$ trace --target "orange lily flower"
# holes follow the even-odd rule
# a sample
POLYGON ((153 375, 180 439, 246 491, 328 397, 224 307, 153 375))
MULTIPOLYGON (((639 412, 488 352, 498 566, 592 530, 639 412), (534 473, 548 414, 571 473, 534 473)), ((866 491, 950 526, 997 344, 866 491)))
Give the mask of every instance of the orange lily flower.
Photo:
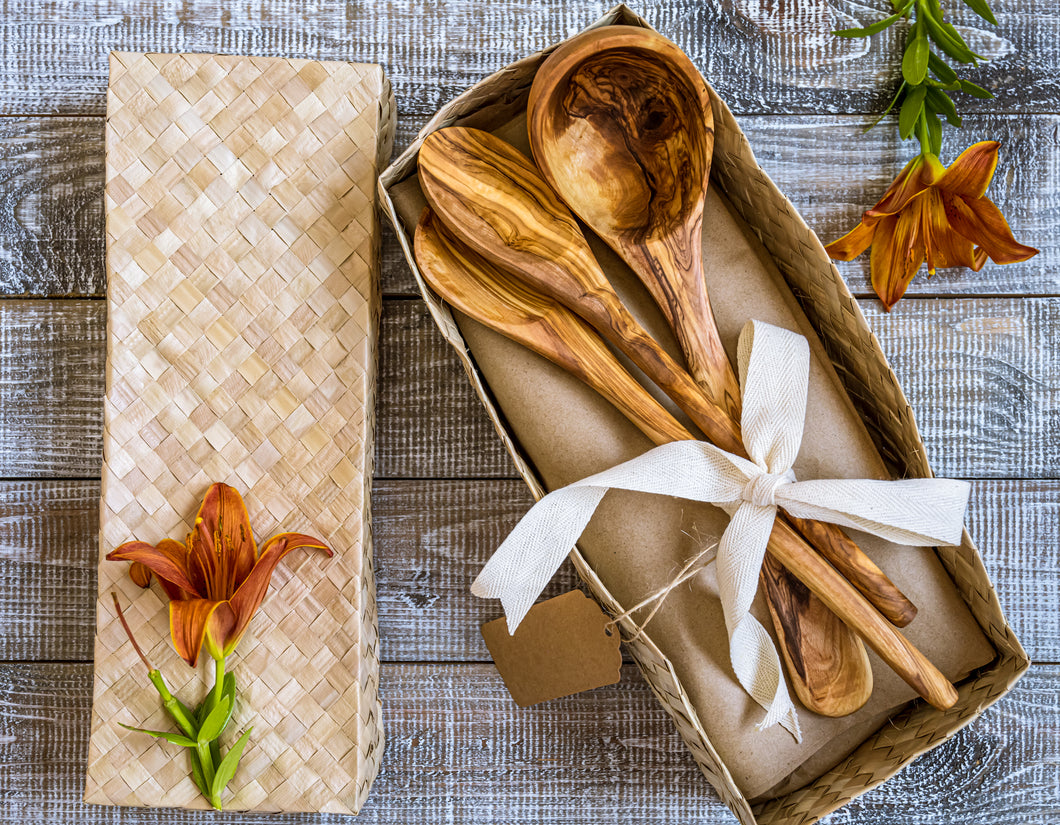
POLYGON ((214 483, 206 494, 185 545, 167 538, 155 546, 137 541, 126 542, 107 555, 107 560, 125 560, 133 562, 132 579, 145 588, 154 574, 171 600, 169 605, 171 637, 176 651, 190 665, 194 667, 203 644, 215 660, 223 660, 237 645, 264 597, 276 565, 289 551, 304 547, 320 549, 332 555, 331 550, 319 539, 296 533, 284 533, 271 537, 258 551, 251 531, 248 515, 241 495, 229 485, 214 483))
POLYGON ((874 289, 888 312, 901 297, 923 262, 927 260, 929 275, 937 268, 964 266, 979 272, 988 257, 998 264, 1014 263, 1035 256, 1038 250, 1017 242, 999 209, 984 195, 997 166, 999 142, 985 141, 970 146, 946 169, 933 154, 921 154, 908 163, 878 203, 864 214, 860 223, 846 235, 825 247, 831 258, 850 261, 871 245, 871 278, 874 289))

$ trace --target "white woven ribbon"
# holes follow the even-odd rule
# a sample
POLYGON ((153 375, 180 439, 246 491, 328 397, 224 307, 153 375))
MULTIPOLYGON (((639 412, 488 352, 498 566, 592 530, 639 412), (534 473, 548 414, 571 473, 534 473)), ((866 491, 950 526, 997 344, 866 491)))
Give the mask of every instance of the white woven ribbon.
POLYGON ((804 336, 754 320, 742 330, 737 354, 743 396, 742 433, 749 460, 696 440, 665 444, 627 462, 549 493, 533 506, 489 560, 471 587, 476 596, 501 599, 510 632, 514 631, 582 533, 609 488, 658 494, 711 503, 725 509, 731 517, 717 551, 717 583, 730 643, 731 664, 742 687, 767 711, 759 729, 779 723, 800 739, 798 721, 771 638, 749 611, 756 592, 760 569, 778 506, 794 516, 838 524, 911 546, 959 545, 970 487, 966 482, 942 479, 886 481, 845 479, 796 481, 791 469, 802 439, 809 369, 809 348, 804 336))

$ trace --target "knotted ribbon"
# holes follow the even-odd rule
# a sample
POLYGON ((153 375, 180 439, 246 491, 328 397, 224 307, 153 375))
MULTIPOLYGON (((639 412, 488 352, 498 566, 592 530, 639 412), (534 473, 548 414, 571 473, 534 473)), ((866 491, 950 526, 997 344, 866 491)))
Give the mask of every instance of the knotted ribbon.
POLYGON ((739 377, 743 395, 741 434, 750 460, 701 441, 681 441, 659 446, 636 458, 547 494, 531 508, 485 565, 471 587, 475 596, 500 599, 512 634, 585 529, 609 488, 671 496, 718 505, 732 517, 719 542, 716 561, 717 584, 730 644, 730 660, 741 686, 767 711, 759 730, 779 723, 800 739, 797 715, 786 686, 778 654, 768 633, 749 611, 757 589, 760 569, 779 505, 793 516, 838 524, 911 546, 959 545, 970 484, 941 478, 891 481, 842 479, 797 481, 791 469, 802 440, 809 372, 809 348, 804 336, 761 322, 750 320, 741 333, 738 350, 739 377))

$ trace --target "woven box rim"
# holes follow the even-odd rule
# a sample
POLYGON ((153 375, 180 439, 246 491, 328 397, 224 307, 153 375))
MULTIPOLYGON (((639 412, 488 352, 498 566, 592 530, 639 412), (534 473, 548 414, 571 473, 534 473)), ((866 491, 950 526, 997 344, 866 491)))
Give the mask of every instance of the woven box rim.
MULTIPOLYGON (((780 797, 751 804, 738 787, 708 738, 672 666, 646 633, 627 646, 660 702, 671 717, 699 767, 743 825, 807 825, 832 812, 859 795, 881 784, 918 756, 947 740, 1010 690, 1031 663, 1004 616, 977 549, 965 530, 961 546, 935 551, 996 653, 996 660, 958 685, 959 701, 948 711, 939 711, 921 702, 909 703, 837 765, 814 781, 780 797)), ((717 134, 710 181, 722 189, 741 218, 764 245, 820 339, 846 391, 888 466, 898 477, 928 477, 932 474, 911 407, 860 309, 821 244, 792 205, 757 164, 749 144, 723 100, 711 88, 717 134)), ((533 75, 554 46, 502 68, 446 104, 429 120, 409 147, 379 177, 380 196, 430 313, 446 341, 453 347, 506 448, 536 499, 545 493, 528 459, 521 454, 490 394, 446 305, 431 293, 415 263, 410 232, 398 215, 388 189, 415 174, 418 151, 427 134, 452 124, 475 125, 523 110, 533 75)), ((579 574, 605 608, 615 613, 622 610, 576 548, 570 556, 579 574)), ((653 28, 625 5, 618 5, 589 27, 622 24, 653 28)), ((624 637, 632 630, 623 623, 624 637)))

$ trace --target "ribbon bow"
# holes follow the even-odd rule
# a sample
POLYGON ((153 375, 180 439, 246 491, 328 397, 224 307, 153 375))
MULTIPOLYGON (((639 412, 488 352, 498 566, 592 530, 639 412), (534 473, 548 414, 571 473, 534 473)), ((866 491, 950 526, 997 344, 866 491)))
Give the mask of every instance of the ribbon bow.
POLYGON ((892 481, 835 479, 798 482, 791 469, 802 439, 809 371, 809 348, 804 336, 754 320, 741 331, 738 351, 739 375, 743 393, 742 438, 751 461, 705 442, 681 441, 660 446, 634 459, 550 493, 533 506, 489 560, 471 587, 476 596, 501 600, 512 634, 582 533, 609 488, 651 493, 710 503, 725 509, 731 518, 720 540, 716 560, 718 589, 730 643, 730 660, 740 684, 767 712, 758 729, 780 723, 799 740, 798 720, 771 637, 749 612, 778 505, 795 517, 835 523, 911 546, 959 545, 970 484, 941 478, 892 481))

